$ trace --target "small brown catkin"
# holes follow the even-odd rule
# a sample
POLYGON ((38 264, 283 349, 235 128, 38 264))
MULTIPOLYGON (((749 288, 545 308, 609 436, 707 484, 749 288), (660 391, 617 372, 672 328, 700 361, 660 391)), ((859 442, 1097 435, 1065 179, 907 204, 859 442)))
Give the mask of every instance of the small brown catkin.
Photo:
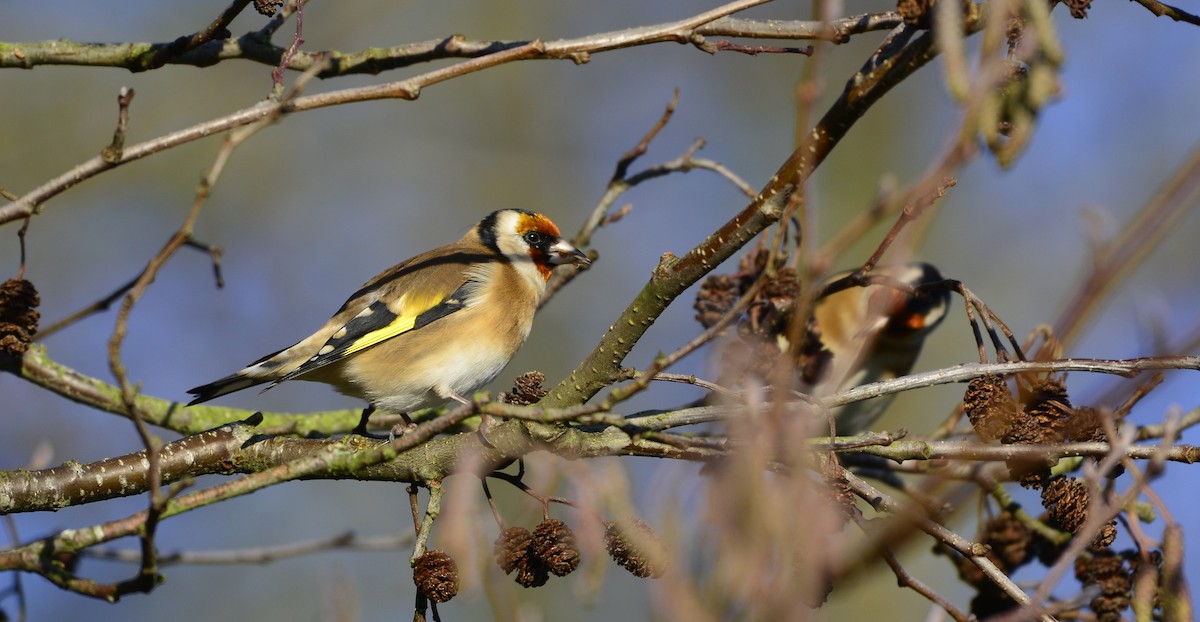
POLYGON ((1036 436, 1028 441, 1034 443, 1061 443, 1065 438, 1064 428, 1073 416, 1074 411, 1065 386, 1061 380, 1056 378, 1047 378, 1033 384, 1022 397, 1025 412, 1032 418, 1038 432, 1036 436))
POLYGON ((620 523, 607 523, 604 538, 606 549, 612 559, 632 574, 641 578, 656 578, 662 576, 666 570, 667 552, 658 537, 648 525, 639 519, 634 518, 620 523))
POLYGON ((504 531, 496 541, 494 547, 494 555, 499 566, 506 575, 515 572, 514 581, 526 588, 538 587, 548 582, 550 570, 533 554, 534 534, 522 527, 510 527, 504 531))
POLYGON ((1086 484, 1076 478, 1062 477, 1057 477, 1050 480, 1043 489, 1041 495, 1043 506, 1047 511, 1051 520, 1066 531, 1074 533, 1086 522, 1088 509, 1089 497, 1086 484))
POLYGON ((0 284, 0 355, 19 357, 25 353, 37 332, 40 314, 37 310, 40 300, 36 289, 30 281, 19 279, 9 279, 0 284))
POLYGON ((413 563, 413 575, 414 583, 420 593, 434 603, 445 603, 456 595, 459 587, 458 570, 456 562, 445 551, 435 550, 430 550, 418 557, 413 563))
POLYGON ((537 371, 529 371, 515 378, 513 392, 501 394, 500 401, 511 404, 526 405, 535 404, 550 392, 542 386, 545 381, 545 375, 537 371))
POLYGON ((254 0, 254 4, 256 11, 265 16, 272 16, 284 5, 286 0, 254 0))
POLYGON ((998 375, 987 375, 970 380, 963 399, 964 411, 977 434, 983 441, 991 441, 1003 437, 1015 420, 1017 413, 1017 406, 1004 378, 998 375))
POLYGON ((565 576, 573 571, 578 567, 580 560, 580 553, 574 533, 563 521, 555 519, 546 519, 536 527, 533 533, 533 541, 530 549, 534 556, 551 572, 557 576, 565 576))
MULTIPOLYGON (((1052 522, 1070 533, 1076 533, 1084 525, 1088 518, 1089 495, 1087 485, 1078 479, 1066 477, 1056 477, 1047 482, 1041 493, 1042 502, 1052 522)), ((1092 549, 1102 549, 1112 544, 1117 534, 1115 521, 1109 521, 1101 529, 1091 543, 1092 549)))
POLYGON ((520 565, 517 569, 517 573, 514 579, 521 586, 527 588, 532 588, 539 587, 546 584, 549 578, 549 570, 542 564, 532 557, 527 557, 526 562, 520 565))
POLYGON ((733 276, 726 274, 716 274, 708 277, 701 285, 697 294, 693 307, 697 312, 695 318, 704 328, 712 328, 736 302, 741 294, 739 283, 733 276))
POLYGON ((1100 593, 1089 604, 1099 622, 1116 622, 1122 619, 1121 613, 1129 607, 1133 581, 1133 570, 1123 557, 1110 551, 1103 551, 1077 558, 1075 564, 1076 578, 1083 584, 1096 584, 1100 589, 1100 593))
POLYGON ((987 522, 983 533, 979 540, 991 547, 991 553, 1000 568, 1006 572, 1015 570, 1032 560, 1036 551, 1036 544, 1033 539, 1033 533, 1029 527, 1015 516, 1012 512, 1006 510, 999 513, 987 522))
POLYGON ((494 543, 494 556, 499 567, 506 575, 511 573, 524 563, 533 539, 531 532, 523 527, 511 527, 504 530, 494 543))
POLYGON ((922 28, 929 28, 932 22, 931 11, 930 10, 934 4, 934 0, 898 0, 897 5, 897 11, 901 17, 905 24, 922 28))

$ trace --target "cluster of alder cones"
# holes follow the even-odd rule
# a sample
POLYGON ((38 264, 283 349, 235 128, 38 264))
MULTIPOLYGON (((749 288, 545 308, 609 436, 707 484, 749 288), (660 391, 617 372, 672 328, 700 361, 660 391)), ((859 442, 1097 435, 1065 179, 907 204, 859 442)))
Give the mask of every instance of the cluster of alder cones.
MULTIPOLYGON (((561 520, 546 518, 533 531, 517 526, 506 528, 495 542, 494 559, 504 574, 514 574, 514 580, 525 588, 544 586, 551 574, 564 577, 578 568, 580 553, 573 530, 561 520)), ((605 522, 604 544, 611 558, 635 576, 657 578, 666 571, 666 551, 651 528, 640 520, 633 519, 625 522, 605 522)), ((414 582, 419 592, 432 602, 443 603, 454 597, 458 590, 458 568, 454 560, 443 550, 430 550, 413 561, 414 582)))

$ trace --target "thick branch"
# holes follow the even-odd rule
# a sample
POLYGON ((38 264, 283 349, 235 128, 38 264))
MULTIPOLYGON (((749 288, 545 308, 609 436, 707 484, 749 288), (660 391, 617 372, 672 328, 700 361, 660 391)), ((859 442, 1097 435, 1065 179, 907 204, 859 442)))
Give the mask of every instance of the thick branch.
MULTIPOLYGON (((187 37, 173 42, 89 43, 64 40, 21 42, 0 45, 0 68, 32 68, 40 66, 66 65, 111 67, 140 72, 171 64, 206 67, 228 60, 241 59, 277 67, 287 50, 272 43, 259 32, 250 32, 236 39, 206 40, 199 45, 187 37), (191 43, 186 52, 178 53, 180 41, 191 43)), ((548 43, 546 59, 586 60, 573 55, 631 46, 664 42, 687 43, 697 42, 706 36, 795 40, 828 40, 843 43, 855 34, 892 29, 900 23, 900 16, 893 11, 853 16, 828 22, 795 20, 754 20, 725 17, 697 25, 693 19, 559 40, 548 43)), ((325 56, 331 60, 330 66, 317 74, 321 79, 358 74, 375 74, 444 59, 476 58, 526 45, 531 41, 474 41, 457 34, 443 38, 387 47, 374 47, 348 53, 333 51, 297 51, 287 63, 288 69, 305 72, 325 56)))
MULTIPOLYGON (((247 420, 165 444, 159 455, 163 485, 207 474, 253 474, 276 483, 293 479, 348 479, 423 484, 444 479, 457 472, 464 463, 485 472, 502 468, 518 458, 540 449, 575 458, 623 455, 639 455, 703 461, 717 456, 719 452, 675 447, 648 439, 641 439, 615 428, 591 431, 562 426, 531 426, 523 421, 510 421, 488 426, 486 442, 475 432, 410 440, 411 432, 397 439, 408 446, 385 461, 373 454, 386 450, 389 444, 359 436, 319 439, 256 436, 264 419, 258 414, 247 420)), ((0 514, 50 510, 146 492, 148 464, 143 451, 84 465, 72 462, 51 469, 0 473, 0 514)), ((437 431, 444 431, 453 425, 448 416, 429 422, 437 431)))
MULTIPOLYGON (((123 404, 119 388, 81 373, 51 360, 44 347, 31 346, 17 366, 6 370, 47 390, 77 403, 124 417, 129 416, 123 404)), ((182 434, 194 434, 249 417, 253 412, 214 405, 185 407, 179 402, 138 394, 134 401, 141 418, 148 423, 173 430, 182 434)), ((265 413, 262 428, 278 432, 283 430, 303 436, 314 434, 327 435, 350 430, 361 416, 361 410, 343 410, 309 414, 265 413)))

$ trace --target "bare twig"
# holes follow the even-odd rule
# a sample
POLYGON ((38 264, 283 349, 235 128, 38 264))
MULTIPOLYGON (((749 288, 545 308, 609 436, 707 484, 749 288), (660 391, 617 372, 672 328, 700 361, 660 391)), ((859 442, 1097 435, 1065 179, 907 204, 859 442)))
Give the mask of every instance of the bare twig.
MULTIPOLYGON (((589 49, 583 56, 571 56, 580 52, 564 52, 547 58, 564 58, 583 62, 599 43, 617 40, 625 47, 641 43, 630 43, 651 34, 655 38, 647 43, 703 41, 703 37, 714 36, 800 40, 825 40, 841 43, 858 34, 891 30, 902 22, 895 11, 864 14, 831 20, 759 20, 724 17, 696 25, 687 20, 596 34, 570 40, 561 40, 564 50, 589 49)), ((331 54, 336 62, 318 75, 323 78, 360 74, 374 74, 438 60, 458 58, 474 58, 524 45, 530 41, 477 41, 454 35, 448 37, 388 47, 381 46, 350 53, 341 53, 330 50, 310 53, 297 52, 289 62, 288 69, 305 72, 324 54, 331 54)), ((80 65, 117 67, 137 71, 149 69, 155 52, 171 47, 174 43, 125 42, 108 44, 80 43, 67 40, 15 42, 0 47, 0 68, 30 68, 46 65, 80 65)), ((285 53, 285 48, 270 43, 269 39, 295 10, 297 2, 291 1, 259 30, 235 39, 211 40, 177 56, 161 56, 167 63, 206 66, 227 60, 242 59, 274 66, 285 53)))
MULTIPOLYGON (((946 195, 948 188, 958 183, 953 177, 946 176, 936 179, 934 175, 930 175, 912 189, 909 195, 905 197, 902 208, 896 222, 861 268, 862 272, 870 272, 876 265, 907 224, 917 219, 931 206, 946 195), (937 183, 932 188, 928 186, 937 183)), ((957 143, 947 154, 939 166, 937 172, 948 172, 961 167, 969 161, 975 151, 973 144, 957 143)))
POLYGON ((414 560, 424 554, 427 550, 428 538, 441 510, 441 501, 444 490, 440 481, 428 481, 429 496, 423 517, 417 526, 412 555, 409 560, 414 560))
POLYGON ((797 47, 788 47, 753 45, 738 44, 725 40, 721 40, 714 44, 707 45, 705 49, 710 49, 714 52, 727 51, 737 52, 753 56, 760 54, 796 54, 812 56, 815 50, 812 45, 801 48, 797 47))
MULTIPOLYGON (((11 592, 16 595, 17 603, 17 619, 22 622, 28 619, 27 601, 22 579, 20 573, 12 573, 12 585, 11 592)), ((4 515, 4 521, 5 529, 10 542, 13 547, 17 546, 20 541, 15 521, 11 515, 4 515)))
MULTIPOLYGON (((649 145, 670 120, 674 113, 679 101, 679 89, 675 88, 673 96, 659 119, 635 146, 621 156, 616 165, 613 175, 610 180, 610 185, 615 181, 625 179, 630 165, 647 152, 649 145)), ((584 229, 588 233, 598 225, 593 225, 590 229, 584 229)))
MULTIPOLYGON (((412 546, 413 536, 409 534, 367 537, 357 535, 353 532, 346 532, 326 538, 302 541, 277 546, 244 548, 228 550, 196 551, 185 550, 160 553, 159 565, 211 565, 264 564, 290 558, 333 550, 384 551, 400 550, 412 546)), ((141 552, 130 549, 116 549, 96 547, 84 551, 85 557, 138 564, 141 560, 141 552)))
POLYGON ((181 37, 170 43, 151 46, 149 51, 143 56, 139 58, 140 66, 134 67, 128 67, 133 71, 138 71, 156 69, 170 62, 175 62, 184 54, 208 43, 230 38, 228 27, 237 16, 250 4, 250 0, 233 0, 229 7, 204 29, 189 36, 181 37))
POLYGON ((102 150, 101 157, 107 162, 112 163, 120 160, 124 149, 129 113, 129 108, 136 91, 128 87, 123 87, 119 90, 118 99, 119 112, 118 119, 111 143, 102 150))
POLYGON ((941 608, 957 622, 967 622, 975 618, 955 606, 946 598, 937 593, 928 585, 918 579, 906 570, 897 559, 894 553, 886 549, 883 553, 883 559, 892 570, 895 575, 900 586, 912 589, 923 596, 937 606, 941 608))
MULTIPOLYGON (((906 506, 840 466, 835 466, 837 478, 842 478, 854 493, 877 509, 901 517, 940 542, 944 543, 963 555, 975 565, 994 583, 1016 602, 1022 605, 1029 605, 1031 601, 1028 595, 1022 590, 987 557, 987 547, 966 539, 920 513, 906 506)), ((1045 614, 1038 614, 1044 622, 1054 619, 1045 614)))
MULTIPOLYGON (((41 341, 83 319, 108 310, 111 305, 132 289, 139 281, 145 273, 145 267, 141 273, 109 294, 93 303, 57 321, 42 329, 37 333, 36 338, 41 341)), ((223 251, 219 246, 207 244, 190 237, 183 242, 184 246, 200 250, 208 254, 211 260, 217 288, 222 288, 224 283, 221 268, 221 258, 223 251)))
MULTIPOLYGON (((181 489, 177 489, 170 495, 163 495, 160 489, 161 467, 159 458, 160 440, 152 435, 140 414, 136 398, 137 389, 129 382, 124 365, 121 360, 121 350, 128 328, 128 319, 133 307, 145 292, 171 257, 192 238, 192 231, 202 209, 234 149, 252 135, 280 117, 280 106, 275 106, 276 113, 255 124, 227 136, 211 167, 199 184, 191 207, 183 223, 157 254, 153 257, 122 301, 114 329, 108 343, 108 363, 120 389, 121 401, 145 448, 148 467, 148 489, 150 500, 143 527, 139 533, 142 545, 143 559, 137 578, 118 584, 118 593, 137 591, 150 591, 160 583, 155 540, 156 528, 168 502, 181 489)), ((314 71, 301 76, 288 99, 294 97, 302 86, 312 79, 314 71)))
POLYGON ((1143 205, 1131 222, 1121 227, 1121 234, 1106 245, 1103 252, 1094 254, 1094 262, 1077 282, 1077 287, 1054 323, 1054 334, 1064 343, 1070 343, 1086 326, 1104 298, 1155 249, 1162 238, 1173 230, 1172 226, 1194 203, 1195 198, 1200 194, 1200 147, 1197 147, 1180 165, 1154 196, 1143 205))
POLYGON ((275 98, 283 92, 284 76, 288 65, 304 41, 302 37, 303 31, 303 1, 298 0, 294 3, 296 20, 295 31, 292 41, 282 56, 278 66, 274 68, 271 73, 275 98))
POLYGON ((352 102, 391 98, 414 99, 418 96, 421 88, 490 67, 520 59, 534 57, 544 52, 544 46, 539 40, 528 45, 462 62, 453 66, 432 71, 400 82, 364 87, 353 88, 290 99, 280 104, 261 104, 126 148, 119 161, 109 162, 98 156, 45 183, 11 203, 0 208, 0 224, 23 218, 33 213, 37 207, 50 198, 104 171, 148 156, 182 144, 282 115, 352 102))
POLYGON ((1133 0, 1144 7, 1157 17, 1166 16, 1176 21, 1182 21, 1194 25, 1200 25, 1200 16, 1189 13, 1170 5, 1154 0, 1133 0))
POLYGON ((1164 369, 1200 370, 1200 356, 1164 356, 1126 359, 1090 359, 1078 358, 1049 361, 1018 361, 986 364, 968 363, 933 371, 914 374, 891 380, 862 385, 822 399, 826 406, 830 408, 874 397, 942 384, 964 382, 987 374, 1008 375, 1026 372, 1053 372, 1078 371, 1129 376, 1145 370, 1164 369))

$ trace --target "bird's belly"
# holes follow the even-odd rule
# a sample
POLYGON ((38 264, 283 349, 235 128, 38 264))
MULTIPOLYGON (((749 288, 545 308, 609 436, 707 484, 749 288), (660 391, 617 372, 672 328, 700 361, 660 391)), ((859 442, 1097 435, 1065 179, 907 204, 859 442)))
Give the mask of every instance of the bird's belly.
POLYGON ((474 332, 455 330, 458 318, 453 316, 442 321, 448 324, 437 341, 419 331, 402 335, 348 358, 337 372, 345 381, 334 385, 350 386, 350 394, 365 398, 379 408, 394 412, 405 412, 438 405, 452 395, 469 399, 472 393, 495 379, 515 353, 520 344, 494 338, 494 331, 482 335, 474 332))

